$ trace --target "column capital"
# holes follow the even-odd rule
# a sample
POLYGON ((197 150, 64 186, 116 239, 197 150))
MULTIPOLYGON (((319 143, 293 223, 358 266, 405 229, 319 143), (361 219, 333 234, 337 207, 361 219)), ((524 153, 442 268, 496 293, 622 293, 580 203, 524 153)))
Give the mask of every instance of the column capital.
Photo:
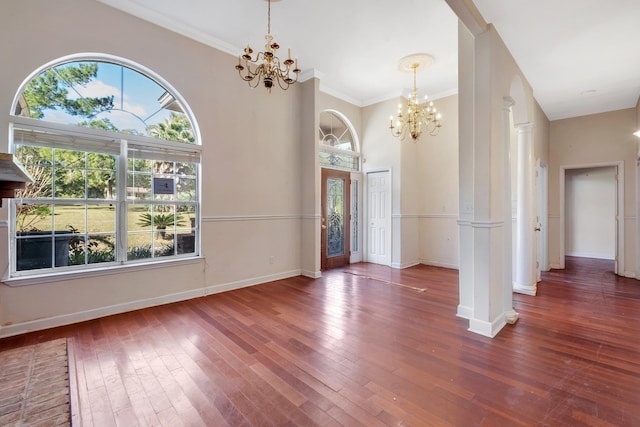
POLYGON ((527 133, 531 132, 534 127, 534 124, 530 122, 526 122, 528 123, 524 123, 515 125, 516 129, 517 129, 518 133, 527 133))
POLYGON ((504 97, 503 98, 503 110, 508 111, 509 111, 512 106, 515 105, 515 100, 510 96, 506 96, 504 97))

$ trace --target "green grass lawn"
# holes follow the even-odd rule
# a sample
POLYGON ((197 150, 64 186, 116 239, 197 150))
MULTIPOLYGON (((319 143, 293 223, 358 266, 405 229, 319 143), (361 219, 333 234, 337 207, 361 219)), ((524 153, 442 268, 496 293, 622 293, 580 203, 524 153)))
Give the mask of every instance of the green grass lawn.
MULTIPOLYGON (((116 210, 115 205, 103 205, 89 205, 85 211, 84 205, 55 206, 55 213, 53 217, 53 229, 60 231, 69 231, 71 226, 78 232, 98 233, 110 235, 114 234, 116 230, 116 210)), ((134 205, 129 207, 127 220, 129 233, 128 242, 128 247, 147 245, 151 244, 152 235, 157 244, 163 242, 156 233, 152 233, 151 226, 143 227, 138 224, 141 214, 148 212, 148 205, 134 205)), ((52 231, 52 217, 50 215, 40 218, 32 217, 28 219, 29 229, 36 229, 44 231, 52 231)), ((180 227, 179 231, 185 233, 190 232, 184 227, 180 227)), ((183 216, 186 220, 190 215, 184 214, 183 216)), ((171 240, 167 238, 163 241, 171 240)))

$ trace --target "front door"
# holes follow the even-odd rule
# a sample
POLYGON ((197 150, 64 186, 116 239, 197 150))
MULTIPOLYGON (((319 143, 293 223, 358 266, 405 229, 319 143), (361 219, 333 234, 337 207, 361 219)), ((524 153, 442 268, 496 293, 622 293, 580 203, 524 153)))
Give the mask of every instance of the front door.
POLYGON ((350 251, 349 238, 350 234, 350 173, 346 172, 322 168, 322 181, 321 198, 322 202, 321 211, 321 270, 343 266, 349 263, 350 251))

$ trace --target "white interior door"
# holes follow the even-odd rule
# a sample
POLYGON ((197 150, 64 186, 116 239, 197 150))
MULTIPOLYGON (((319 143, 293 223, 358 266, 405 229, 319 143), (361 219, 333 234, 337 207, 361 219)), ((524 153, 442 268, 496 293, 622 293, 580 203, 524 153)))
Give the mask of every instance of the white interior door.
POLYGON ((548 186, 547 167, 540 164, 538 159, 536 170, 536 181, 535 179, 537 197, 536 204, 536 236, 537 250, 536 273, 536 282, 541 281, 541 271, 549 271, 548 260, 548 242, 547 221, 548 213, 547 190, 548 186))
POLYGON ((367 240, 367 261, 373 263, 391 265, 391 236, 390 175, 389 171, 383 171, 381 172, 371 172, 367 174, 368 215, 367 240))

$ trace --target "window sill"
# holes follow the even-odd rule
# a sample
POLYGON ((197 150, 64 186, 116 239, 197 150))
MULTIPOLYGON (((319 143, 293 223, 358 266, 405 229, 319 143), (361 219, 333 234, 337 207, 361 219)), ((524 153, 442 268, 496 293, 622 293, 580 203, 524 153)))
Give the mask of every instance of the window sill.
POLYGON ((172 267, 200 263, 205 259, 201 256, 184 258, 140 263, 134 263, 123 265, 112 265, 95 268, 70 271, 56 272, 36 275, 8 277, 1 280, 3 283, 9 286, 14 287, 56 282, 70 280, 74 280, 100 276, 155 269, 160 268, 168 268, 172 267))

